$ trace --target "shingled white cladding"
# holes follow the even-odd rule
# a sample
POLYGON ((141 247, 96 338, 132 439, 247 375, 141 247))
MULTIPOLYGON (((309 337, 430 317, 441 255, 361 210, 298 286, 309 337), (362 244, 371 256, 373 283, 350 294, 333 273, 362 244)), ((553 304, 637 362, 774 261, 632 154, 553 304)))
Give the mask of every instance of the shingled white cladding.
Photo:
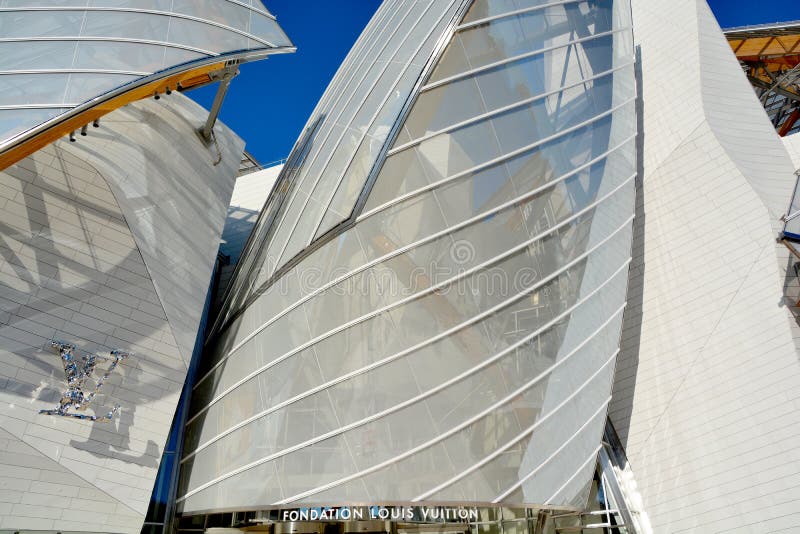
POLYGON ((784 283, 797 287, 786 250, 775 242, 795 184, 794 168, 704 0, 653 1, 633 0, 634 36, 641 59, 642 162, 629 293, 610 416, 621 437, 655 532, 769 532, 794 530, 800 519, 800 466, 795 452, 798 438, 800 369, 795 341, 800 335, 784 299, 784 283))
MULTIPOLYGON (((222 124, 215 129, 222 160, 214 146, 204 146, 195 132, 208 113, 180 94, 132 104, 108 115, 102 126, 74 143, 59 141, 0 173, 0 443, 0 528, 139 533, 193 348, 243 143, 222 124), (39 409, 52 409, 67 387, 61 359, 49 346, 53 338, 75 344, 79 350, 103 355, 114 349, 132 353, 109 376, 89 413, 105 414, 107 408, 119 403, 120 411, 109 424, 38 414, 39 409)), ((98 363, 98 376, 110 365, 107 361, 98 363)))

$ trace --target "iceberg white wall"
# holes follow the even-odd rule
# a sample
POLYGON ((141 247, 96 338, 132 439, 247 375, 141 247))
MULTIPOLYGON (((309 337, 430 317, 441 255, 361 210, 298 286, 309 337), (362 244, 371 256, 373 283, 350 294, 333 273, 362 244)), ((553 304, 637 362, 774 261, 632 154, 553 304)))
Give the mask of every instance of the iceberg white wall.
POLYGON ((800 473, 796 452, 800 374, 796 322, 785 304, 786 250, 775 242, 782 224, 777 219, 787 209, 795 179, 792 165, 704 0, 681 0, 669 3, 633 0, 634 36, 641 59, 641 169, 628 300, 610 415, 626 450, 654 532, 770 532, 795 527, 800 517, 800 473))
MULTIPOLYGON (((109 114, 103 124, 75 143, 58 141, 0 173, 0 427, 0 528, 139 533, 194 345, 243 144, 231 131, 219 123, 215 129, 222 159, 213 144, 206 147, 196 133, 208 113, 181 94, 166 98, 138 102, 109 114), (114 349, 134 353, 110 375, 88 413, 102 415, 116 403, 122 409, 109 424, 41 414, 37 411, 54 407, 67 387, 61 360, 48 346, 53 338, 77 345, 79 349, 103 355, 114 349)), ((96 379, 109 364, 101 361, 96 379)))

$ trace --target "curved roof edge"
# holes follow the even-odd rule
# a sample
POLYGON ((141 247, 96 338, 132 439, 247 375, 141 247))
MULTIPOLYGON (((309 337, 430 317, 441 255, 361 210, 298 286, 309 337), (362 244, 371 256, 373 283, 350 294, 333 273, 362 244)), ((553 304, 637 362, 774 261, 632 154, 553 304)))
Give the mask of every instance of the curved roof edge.
POLYGON ((216 81, 216 72, 227 67, 242 63, 266 58, 270 55, 296 52, 296 46, 287 46, 267 49, 233 52, 200 59, 169 68, 138 79, 95 97, 68 111, 15 136, 0 144, 0 170, 5 169, 36 151, 69 133, 100 118, 110 112, 131 102, 153 96, 156 92, 163 93, 168 87, 183 90, 198 87, 216 81))
POLYGON ((792 20, 794 21, 789 21, 752 25, 723 28, 722 30, 725 35, 742 33, 761 32, 772 34, 773 32, 778 31, 790 30, 793 34, 796 31, 800 31, 800 20, 792 20))

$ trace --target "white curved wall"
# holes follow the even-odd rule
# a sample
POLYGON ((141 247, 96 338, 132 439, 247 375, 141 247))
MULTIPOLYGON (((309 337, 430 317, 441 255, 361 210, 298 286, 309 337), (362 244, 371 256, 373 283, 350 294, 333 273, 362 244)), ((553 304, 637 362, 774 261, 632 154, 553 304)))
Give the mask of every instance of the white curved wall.
POLYGON ((0 173, 0 427, 0 528, 139 533, 192 351, 243 143, 220 123, 215 130, 223 158, 216 167, 217 150, 203 145, 196 133, 208 113, 179 94, 169 98, 132 104, 109 115, 100 129, 93 129, 76 143, 59 141, 0 173), (54 407, 66 387, 61 360, 47 345, 52 337, 73 343, 82 349, 103 354, 114 348, 135 353, 112 374, 95 404, 99 416, 117 402, 122 410, 110 424, 42 415, 37 410, 54 407))
POLYGON ((800 478, 796 454, 800 366, 794 340, 799 334, 783 303, 786 254, 776 243, 779 216, 787 209, 794 184, 793 168, 704 0, 682 0, 670 3, 633 0, 634 36, 641 53, 641 96, 643 105, 642 170, 628 299, 610 416, 621 438, 655 532, 770 532, 797 528, 800 478))

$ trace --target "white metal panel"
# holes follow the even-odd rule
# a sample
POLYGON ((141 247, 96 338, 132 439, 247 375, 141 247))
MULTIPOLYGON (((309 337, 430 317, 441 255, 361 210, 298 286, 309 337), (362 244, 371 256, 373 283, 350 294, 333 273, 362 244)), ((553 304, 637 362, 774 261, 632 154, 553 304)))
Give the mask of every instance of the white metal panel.
POLYGON ((180 94, 157 101, 138 102, 109 114, 101 129, 93 129, 77 143, 58 141, 0 173, 0 427, 0 528, 139 533, 194 344, 243 143, 220 123, 215 130, 224 157, 216 167, 217 149, 206 147, 194 133, 207 112, 180 94), (49 348, 50 339, 60 339, 101 356, 114 349, 133 353, 110 375, 92 409, 84 413, 102 415, 117 403, 121 411, 107 424, 37 413, 41 409, 53 409, 67 386, 60 356, 49 348))

